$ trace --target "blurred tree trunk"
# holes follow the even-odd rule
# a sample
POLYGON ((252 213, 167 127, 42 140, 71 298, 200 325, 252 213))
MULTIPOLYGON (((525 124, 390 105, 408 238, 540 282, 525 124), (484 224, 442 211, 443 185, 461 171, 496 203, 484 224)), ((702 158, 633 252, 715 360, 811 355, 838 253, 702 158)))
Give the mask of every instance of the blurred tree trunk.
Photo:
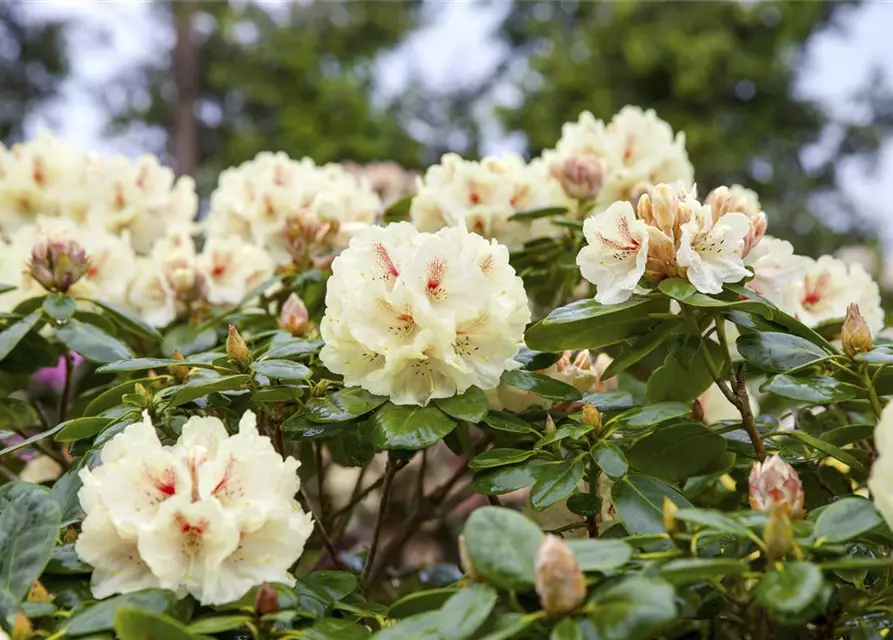
POLYGON ((176 39, 172 56, 172 66, 173 78, 176 90, 176 101, 172 126, 169 138, 169 152, 179 174, 194 175, 199 164, 199 125, 196 109, 200 91, 201 71, 201 47, 193 27, 194 2, 190 0, 173 3, 173 15, 176 39))

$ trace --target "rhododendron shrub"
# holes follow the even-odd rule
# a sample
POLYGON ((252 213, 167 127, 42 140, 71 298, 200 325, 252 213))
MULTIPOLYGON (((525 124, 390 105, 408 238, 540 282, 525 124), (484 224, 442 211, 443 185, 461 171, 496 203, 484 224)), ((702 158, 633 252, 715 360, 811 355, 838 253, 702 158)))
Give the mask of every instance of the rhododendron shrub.
POLYGON ((417 178, 415 193, 400 168, 325 165, 268 152, 222 173, 201 221, 193 185, 148 156, 134 161, 81 154, 47 133, 0 154, 0 638, 234 638, 522 640, 882 638, 893 625, 893 413, 893 356, 878 287, 861 267, 830 257, 797 256, 789 242, 771 236, 772 216, 754 192, 737 185, 698 185, 680 133, 652 112, 628 106, 607 123, 582 113, 541 158, 487 157, 475 162, 449 153, 417 178))

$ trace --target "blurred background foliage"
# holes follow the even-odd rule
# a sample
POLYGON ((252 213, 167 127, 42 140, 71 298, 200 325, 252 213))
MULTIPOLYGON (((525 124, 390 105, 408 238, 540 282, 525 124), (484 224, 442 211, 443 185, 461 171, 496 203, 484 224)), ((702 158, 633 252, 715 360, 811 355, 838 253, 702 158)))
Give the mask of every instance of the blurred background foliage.
MULTIPOLYGON (((533 157, 556 141, 562 124, 587 109, 605 120, 627 103, 653 108, 677 130, 684 130, 702 194, 720 184, 740 183, 757 190, 770 217, 770 233, 792 240, 799 252, 818 254, 852 241, 870 241, 873 229, 839 187, 840 163, 855 157, 870 163, 893 126, 893 93, 874 75, 856 97, 868 112, 845 122, 797 93, 796 81, 806 43, 816 34, 833 28, 853 3, 809 2, 514 2, 479 0, 478 5, 505 6, 495 32, 502 43, 500 59, 474 81, 446 89, 410 79, 396 96, 381 91, 377 62, 424 26, 432 0, 396 2, 303 1, 268 7, 246 2, 154 2, 155 19, 170 26, 171 46, 153 65, 127 69, 120 79, 129 99, 110 107, 110 132, 148 126, 166 132, 167 149, 159 149, 179 171, 196 175, 201 191, 207 196, 221 168, 240 163, 263 149, 282 149, 294 157, 309 156, 320 162, 394 160, 408 168, 423 168, 451 149, 472 157, 482 153, 482 127, 498 125, 505 136, 526 140, 526 154, 533 157)), ((22 114, 54 96, 67 69, 60 38, 64 23, 35 24, 21 15, 21 0, 0 2, 0 135, 6 141, 19 138, 22 114)), ((478 64, 469 50, 468 69, 478 64)))

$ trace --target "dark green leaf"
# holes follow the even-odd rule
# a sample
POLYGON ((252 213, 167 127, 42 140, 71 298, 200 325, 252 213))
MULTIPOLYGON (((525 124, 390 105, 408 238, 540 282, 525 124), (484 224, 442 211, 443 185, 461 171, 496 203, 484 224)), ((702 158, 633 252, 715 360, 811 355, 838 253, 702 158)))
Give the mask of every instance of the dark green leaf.
POLYGON ((558 623, 552 630, 548 640, 585 640, 581 630, 575 621, 571 618, 565 618, 558 623))
POLYGON ((668 338, 679 330, 682 325, 681 320, 668 320, 659 328, 641 337, 633 344, 624 348, 618 356, 610 364, 602 375, 601 380, 607 380, 626 370, 646 357, 664 343, 668 338))
POLYGON ((0 332, 0 362, 10 354, 19 342, 31 331, 37 326, 41 319, 41 312, 34 312, 0 332))
POLYGON ((14 499, 5 507, 0 515, 0 585, 16 599, 20 600, 26 595, 34 580, 38 579, 51 557, 61 520, 61 510, 46 491, 30 491, 23 493, 14 499))
POLYGON ((90 302, 100 307, 112 320, 116 324, 128 332, 145 340, 155 343, 162 342, 162 335, 138 316, 115 305, 98 300, 91 299, 90 302))
POLYGON ((60 429, 55 436, 55 440, 61 442, 71 442, 90 437, 98 433, 108 427, 114 420, 110 418, 94 417, 84 417, 65 421, 59 425, 60 429))
POLYGON ((629 578, 618 584, 596 594, 591 603, 590 621, 595 628, 598 640, 644 640, 652 637, 666 624, 676 617, 675 593, 672 587, 662 579, 638 577, 629 578))
POLYGON ((315 353, 319 351, 323 343, 319 340, 311 341, 296 338, 290 334, 283 332, 279 332, 273 337, 269 349, 261 359, 283 359, 315 353))
POLYGON ((364 640, 370 637, 370 633, 365 627, 353 622, 349 620, 329 618, 325 618, 316 621, 312 627, 303 631, 300 636, 301 640, 364 640))
POLYGON ((93 572, 93 567, 81 561, 74 548, 74 543, 68 543, 55 548, 51 558, 45 569, 45 574, 58 575, 87 575, 93 572))
POLYGON ((32 428, 39 424, 39 418, 34 408, 29 403, 22 400, 11 398, 0 398, 0 424, 5 429, 11 429, 15 431, 20 431, 32 428))
POLYGON ((748 569, 748 565, 739 560, 730 558, 682 558, 672 560, 660 567, 660 576, 675 584, 687 584, 700 582, 715 577, 720 577, 732 575, 739 575, 748 569))
POLYGON ((93 325, 72 319, 65 324, 56 328, 56 335, 63 344, 89 361, 95 363, 109 363, 133 357, 133 353, 127 345, 93 325))
POLYGON ((495 606, 497 601, 497 594, 490 586, 477 584, 462 590, 453 596, 446 602, 441 611, 441 622, 439 628, 439 638, 443 640, 465 640, 471 637, 483 624, 487 619, 495 606))
POLYGON ((689 404, 712 385, 714 377, 711 365, 721 372, 725 367, 727 355, 719 344, 711 340, 701 340, 697 338, 680 336, 671 343, 671 347, 663 364, 650 375, 647 384, 647 397, 650 402, 674 401, 689 404))
POLYGON ((591 450, 591 455, 598 466, 608 477, 616 479, 626 474, 628 469, 628 462, 626 457, 622 450, 613 444, 607 443, 602 443, 594 446, 591 450))
MULTIPOLYGON (((152 369, 158 369, 184 365, 201 369, 215 370, 226 369, 217 365, 205 362, 194 360, 177 360, 169 358, 135 358, 109 363, 96 368, 98 373, 114 373, 131 372, 152 369)), ((236 370, 230 370, 235 374, 236 370)))
POLYGON ((722 455, 726 448, 726 442, 724 438, 701 425, 693 423, 684 423, 665 426, 640 440, 626 452, 626 456, 630 465, 639 470, 669 481, 677 481, 692 476, 722 455))
POLYGON ((326 595, 331 601, 340 600, 355 590, 357 586, 357 579, 353 574, 343 571, 316 571, 303 577, 299 581, 300 584, 306 585, 326 595))
POLYGON ((567 438, 577 440, 593 430, 595 428, 589 425, 571 424, 566 424, 562 426, 542 437, 534 446, 535 449, 541 449, 549 445, 567 438))
POLYGON ((622 429, 642 429, 658 425, 664 422, 682 417, 688 417, 691 413, 691 407, 683 403, 675 402, 660 402, 631 409, 617 416, 609 422, 609 426, 616 426, 622 429))
POLYGON ((184 356, 195 354, 213 349, 218 340, 216 332, 210 327, 199 331, 197 327, 185 324, 176 326, 166 333, 162 343, 162 353, 171 357, 177 350, 184 356))
POLYGON ((485 392, 477 387, 471 387, 462 394, 454 397, 434 400, 434 404, 442 411, 454 419, 466 421, 475 424, 481 421, 486 415, 488 411, 488 400, 485 392))
POLYGON ((828 442, 821 440, 803 432, 794 430, 787 433, 785 435, 795 438, 821 452, 840 461, 862 473, 867 473, 863 464, 851 454, 828 442))
POLYGON ((616 513, 630 534, 651 534, 664 532, 663 517, 663 500, 666 496, 680 509, 692 506, 690 502, 674 488, 658 479, 643 475, 631 474, 616 481, 611 490, 612 499, 616 513))
POLYGON ((532 588, 534 579, 534 561, 543 536, 539 528, 524 516, 509 509, 485 506, 474 510, 466 522, 464 529, 464 537, 469 557, 476 571, 491 584, 502 589, 522 591, 532 588))
POLYGON ((188 629, 176 620, 164 615, 130 607, 122 607, 117 612, 114 619, 114 628, 119 640, 198 640, 188 630, 188 629))
POLYGON ((113 630, 115 625, 115 616, 120 608, 135 608, 148 612, 163 613, 171 609, 177 600, 174 592, 158 589, 149 589, 132 593, 116 596, 102 601, 88 608, 78 612, 69 620, 64 629, 68 636, 80 636, 113 630))
POLYGON ((561 401, 572 401, 581 399, 582 395, 577 389, 561 381, 542 374, 521 369, 504 372, 501 378, 501 382, 506 385, 535 393, 545 398, 561 401))
POLYGON ((511 413, 499 411, 489 411, 483 420, 483 424, 495 430, 520 434, 531 434, 539 435, 539 432, 523 419, 511 413))
POLYGON ((390 204, 385 210, 382 215, 382 220, 384 224, 408 220, 409 218, 411 207, 415 194, 410 194, 399 199, 390 204))
POLYGON ((67 320, 75 313, 77 305, 75 299, 63 294, 50 294, 44 299, 42 307, 47 316, 54 320, 59 321, 67 320))
POLYGON ((567 509, 573 513, 587 517, 598 515, 601 510, 601 504, 599 499, 594 495, 587 493, 575 493, 568 498, 566 502, 567 509))
POLYGON ((90 416, 95 416, 102 413, 107 410, 121 405, 121 400, 124 395, 133 393, 136 384, 141 384, 146 385, 158 379, 150 376, 126 381, 112 386, 92 399, 83 411, 83 415, 90 416))
POLYGON ((436 443, 455 428, 456 423, 443 412, 433 406, 424 407, 397 405, 388 402, 378 409, 372 420, 373 426, 372 442, 379 449, 393 449, 414 450, 423 449, 436 443))
POLYGON ((549 463, 539 468, 537 472, 537 479, 533 486, 530 496, 531 504, 535 509, 540 510, 567 498, 578 486, 585 471, 585 467, 580 456, 557 463, 549 463))
POLYGON ((484 469, 508 465, 524 461, 536 454, 537 452, 533 450, 526 450, 505 448, 503 449, 493 449, 480 454, 468 462, 468 467, 475 470, 484 469))
POLYGON ((320 423, 347 422, 368 414, 386 402, 388 398, 374 395, 360 388, 347 388, 326 396, 317 398, 311 398, 305 405, 305 414, 309 420, 320 423))
POLYGON ((599 571, 603 572, 615 569, 628 562, 632 555, 632 548, 625 542, 621 540, 603 539, 569 539, 565 541, 575 554, 582 571, 587 572, 599 571))
POLYGON ((396 625, 381 630, 374 636, 375 640, 419 640, 423 638, 437 638, 442 614, 438 610, 415 615, 401 620, 396 625))
POLYGON ((531 221, 536 219, 566 214, 569 210, 564 207, 546 207, 544 208, 534 209, 515 213, 510 216, 511 220, 519 222, 531 221))
POLYGON ((245 629, 247 628, 246 623, 253 621, 253 617, 248 615, 243 614, 241 615, 220 615, 204 617, 191 621, 188 628, 191 633, 200 634, 208 634, 245 629))
POLYGON ((476 492, 487 495, 499 495, 507 493, 532 485, 536 479, 536 474, 544 463, 536 462, 522 464, 499 468, 476 473, 474 478, 473 487, 476 492))
POLYGON ((53 435, 64 425, 60 424, 55 427, 29 437, 23 440, 10 445, 1 450, 0 451, 0 457, 28 447, 37 442, 53 435))
POLYGON ((805 562, 790 562, 779 566, 776 570, 764 575, 755 592, 757 602, 770 611, 786 615, 795 615, 809 608, 820 596, 824 583, 824 579, 821 571, 816 565, 805 562))
POLYGON ((546 369, 557 362, 563 354, 559 353, 535 351, 523 345, 513 359, 522 364, 524 369, 538 371, 546 369))
POLYGON ((391 618, 405 618, 421 613, 440 609, 452 596, 456 594, 459 590, 453 587, 440 588, 420 591, 410 593, 391 605, 386 615, 391 618))
POLYGON ((858 397, 863 394, 862 390, 858 387, 827 376, 795 376, 780 374, 769 379, 760 387, 760 391, 773 393, 779 396, 796 400, 812 405, 825 404, 834 404, 858 397))
POLYGON ((277 359, 256 361, 251 364, 251 368, 254 372, 274 379, 287 380, 303 380, 308 378, 312 375, 310 369, 305 365, 287 360, 277 359))
POLYGON ((868 500, 858 497, 847 497, 832 503, 822 510, 816 522, 814 535, 817 540, 823 540, 830 543, 846 542, 859 536, 873 529, 883 521, 873 504, 868 500))
POLYGON ((179 386, 171 400, 171 406, 180 406, 194 400, 208 395, 215 392, 236 390, 244 388, 251 381, 251 376, 243 374, 229 376, 202 378, 193 378, 185 384, 179 386))
POLYGON ((811 342, 798 336, 783 333, 769 332, 742 334, 737 341, 737 347, 740 354, 748 363, 768 372, 781 373, 813 363, 821 362, 830 355, 811 342))
POLYGON ((825 441, 839 447, 857 442, 861 440, 867 440, 872 439, 876 424, 853 424, 851 425, 845 425, 825 432, 821 434, 820 438, 825 441))
POLYGON ((715 531, 738 536, 743 538, 749 536, 749 530, 741 523, 716 510, 689 508, 680 508, 674 515, 676 519, 686 522, 694 523, 715 531))

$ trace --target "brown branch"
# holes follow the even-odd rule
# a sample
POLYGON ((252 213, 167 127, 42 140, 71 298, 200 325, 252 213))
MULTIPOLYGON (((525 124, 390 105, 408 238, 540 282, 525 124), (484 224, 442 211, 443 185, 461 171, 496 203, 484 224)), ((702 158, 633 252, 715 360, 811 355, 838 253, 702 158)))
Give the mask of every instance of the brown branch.
POLYGON ((383 525, 389 505, 390 493, 393 481, 397 468, 397 458, 392 454, 389 455, 384 477, 382 495, 375 525, 369 551, 365 563, 362 576, 362 583, 366 588, 368 586, 377 552, 383 525))
POLYGON ((749 398, 746 386, 746 366, 742 362, 736 369, 733 374, 735 404, 741 415, 744 426, 752 442, 759 460, 762 462, 766 459, 766 451, 761 439, 750 404, 749 398))
POLYGON ((336 549, 332 540, 323 524, 313 511, 312 504, 303 486, 299 490, 299 494, 304 507, 313 517, 315 525, 315 530, 332 561, 334 566, 340 570, 347 570, 339 558, 336 549))

